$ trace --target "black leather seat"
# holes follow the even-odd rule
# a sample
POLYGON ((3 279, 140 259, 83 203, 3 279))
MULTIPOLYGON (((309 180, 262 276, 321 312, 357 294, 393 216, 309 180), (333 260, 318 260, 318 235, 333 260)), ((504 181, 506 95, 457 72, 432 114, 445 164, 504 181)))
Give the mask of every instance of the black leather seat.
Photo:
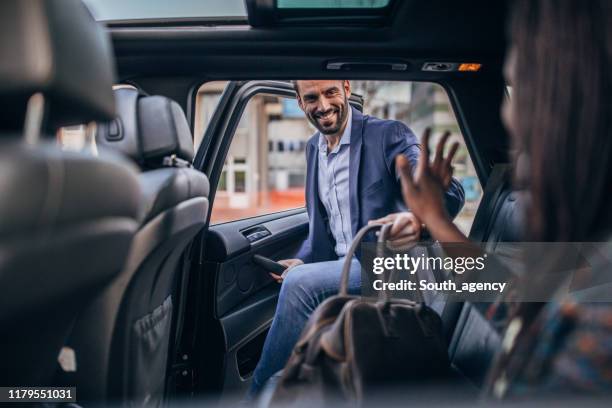
POLYGON ((89 153, 63 152, 53 139, 58 126, 110 119, 114 116, 114 102, 112 93, 113 69, 110 40, 79 0, 4 0, 0 4, 0 112, 8 113, 0 123, 0 289, 0 384, 20 386, 52 385, 58 366, 58 355, 80 310, 116 276, 124 266, 129 247, 138 224, 140 193, 135 167, 118 155, 101 153, 99 158, 89 153))
POLYGON ((183 255, 187 246, 204 225, 207 217, 209 184, 206 175, 190 167, 193 156, 193 140, 184 114, 177 103, 161 96, 146 96, 133 89, 117 89, 115 93, 120 115, 113 123, 99 125, 96 137, 98 146, 118 149, 142 168, 139 178, 145 204, 140 227, 135 237, 127 265, 113 285, 83 315, 76 327, 71 343, 76 350, 79 363, 78 386, 81 397, 98 400, 106 398, 136 405, 158 405, 163 399, 172 333, 173 308, 177 306, 176 290, 183 266, 183 255))
MULTIPOLYGON (((483 197, 483 202, 476 215, 470 239, 475 242, 483 242, 486 249, 513 270, 520 261, 519 252, 511 243, 521 242, 524 236, 525 224, 524 213, 526 193, 512 190, 510 169, 509 165, 496 165, 490 176, 483 197)), ((449 345, 449 353, 453 367, 476 386, 482 385, 494 356, 501 345, 501 333, 504 327, 486 314, 489 303, 453 303, 446 306, 443 316, 446 325, 452 327, 449 345)))

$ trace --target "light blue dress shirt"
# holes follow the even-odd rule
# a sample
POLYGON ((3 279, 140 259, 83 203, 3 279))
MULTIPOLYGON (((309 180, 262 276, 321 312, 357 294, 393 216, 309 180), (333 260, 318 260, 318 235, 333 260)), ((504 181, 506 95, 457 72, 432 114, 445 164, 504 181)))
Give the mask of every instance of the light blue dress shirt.
POLYGON ((327 213, 331 232, 336 242, 335 251, 340 258, 345 255, 352 241, 351 219, 350 215, 349 182, 350 142, 352 122, 352 109, 349 108, 348 122, 338 145, 328 154, 327 138, 322 134, 319 135, 318 186, 319 197, 327 213))

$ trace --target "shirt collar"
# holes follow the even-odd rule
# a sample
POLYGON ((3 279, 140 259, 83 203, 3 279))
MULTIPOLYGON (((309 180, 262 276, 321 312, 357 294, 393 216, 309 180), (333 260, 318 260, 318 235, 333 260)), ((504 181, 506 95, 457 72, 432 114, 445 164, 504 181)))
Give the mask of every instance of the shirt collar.
MULTIPOLYGON (((336 149, 339 149, 339 146, 344 145, 350 145, 350 140, 352 128, 352 108, 349 104, 349 109, 348 113, 347 124, 336 149)), ((322 153, 327 153, 327 140, 324 135, 320 133, 319 136, 319 151, 324 152, 322 153)))

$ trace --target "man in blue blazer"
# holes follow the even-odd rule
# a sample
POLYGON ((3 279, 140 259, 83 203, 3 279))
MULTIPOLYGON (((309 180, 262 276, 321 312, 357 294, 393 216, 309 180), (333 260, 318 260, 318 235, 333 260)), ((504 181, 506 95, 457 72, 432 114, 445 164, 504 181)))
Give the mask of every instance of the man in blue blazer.
MULTIPOLYGON (((420 151, 418 139, 406 125, 398 121, 380 119, 364 115, 349 105, 351 90, 350 82, 346 80, 294 81, 299 105, 318 132, 308 141, 306 149, 307 168, 306 187, 306 205, 309 217, 309 235, 294 259, 279 261, 288 267, 283 276, 271 275, 282 285, 275 317, 263 348, 262 356, 254 374, 250 394, 255 395, 267 379, 284 366, 311 312, 326 298, 337 293, 344 256, 358 230, 371 221, 393 222, 389 244, 399 247, 418 241, 422 224, 403 204, 400 181, 394 165, 397 154, 404 154, 415 167, 420 151)), ((464 204, 464 192, 459 181, 452 179, 446 195, 447 210, 452 217, 456 216, 464 204)), ((360 262, 353 258, 349 284, 350 293, 359 293, 361 284, 360 262)))

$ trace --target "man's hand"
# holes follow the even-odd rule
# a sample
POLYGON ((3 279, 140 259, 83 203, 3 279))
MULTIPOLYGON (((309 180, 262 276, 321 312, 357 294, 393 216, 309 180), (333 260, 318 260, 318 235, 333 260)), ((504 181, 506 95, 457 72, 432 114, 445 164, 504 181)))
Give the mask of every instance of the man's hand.
POLYGON ((378 219, 369 221, 369 224, 383 224, 392 223, 387 243, 390 249, 398 250, 400 249, 404 249, 419 241, 421 232, 421 223, 412 212, 397 212, 378 219))
POLYGON ((285 260, 279 260, 278 263, 286 267, 286 268, 282 275, 278 275, 273 273, 269 273, 270 276, 278 283, 282 283, 283 280, 286 276, 289 271, 296 266, 300 265, 304 263, 301 259, 287 259, 285 260))

